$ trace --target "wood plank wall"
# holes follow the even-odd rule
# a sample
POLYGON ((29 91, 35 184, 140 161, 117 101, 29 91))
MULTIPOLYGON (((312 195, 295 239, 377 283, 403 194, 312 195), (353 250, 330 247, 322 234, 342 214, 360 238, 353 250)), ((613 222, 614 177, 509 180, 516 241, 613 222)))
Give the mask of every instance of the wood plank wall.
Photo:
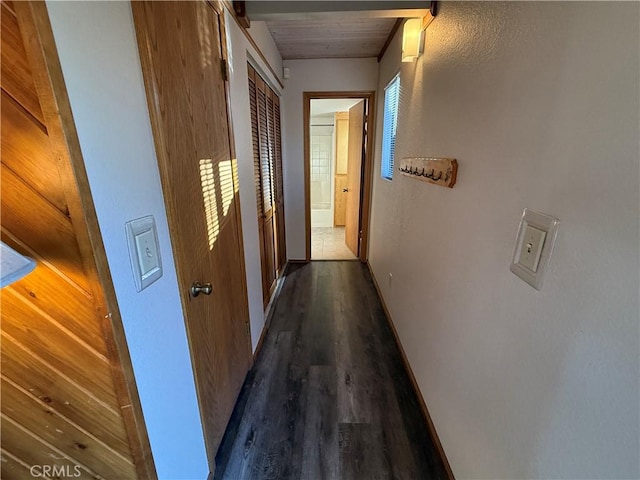
POLYGON ((84 220, 70 217, 68 199, 78 195, 75 182, 63 182, 58 163, 66 161, 54 152, 23 39, 13 3, 3 1, 1 7, 1 193, 1 241, 37 261, 36 271, 2 290, 1 356, 1 479, 33 479, 29 469, 35 465, 65 467, 72 473, 80 472, 80 478, 137 479, 130 443, 114 384, 113 372, 91 281, 84 264, 73 222, 84 220))

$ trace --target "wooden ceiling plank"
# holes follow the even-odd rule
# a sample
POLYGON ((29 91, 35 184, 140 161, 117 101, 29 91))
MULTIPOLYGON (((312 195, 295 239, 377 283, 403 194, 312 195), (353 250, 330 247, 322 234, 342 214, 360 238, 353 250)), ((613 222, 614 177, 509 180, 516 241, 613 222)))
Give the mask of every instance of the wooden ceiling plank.
POLYGON ((22 389, 60 414, 74 423, 91 432, 97 437, 114 448, 123 451, 124 439, 124 428, 117 406, 108 404, 98 398, 91 392, 78 385, 17 343, 11 338, 5 335, 2 339, 2 350, 0 355, 2 378, 22 389), (96 419, 100 419, 99 429, 91 426, 95 424, 96 419))
POLYGON ((396 23, 396 18, 372 18, 349 21, 339 17, 324 19, 273 21, 268 22, 268 27, 281 54, 283 59, 306 58, 353 58, 376 57, 384 46, 390 32, 396 23))
POLYGON ((44 198, 55 206, 63 215, 68 215, 68 211, 60 177, 55 160, 52 156, 50 140, 40 124, 36 124, 31 116, 27 114, 19 104, 3 90, 1 94, 2 113, 1 126, 2 136, 0 140, 0 145, 2 162, 35 190, 44 198))
POLYGON ((1 0, 0 2, 1 6, 6 8, 11 14, 15 16, 15 11, 12 0, 1 0))
POLYGON ((99 397, 92 391, 78 384, 34 353, 26 348, 12 337, 2 332, 2 349, 0 353, 2 376, 10 379, 16 383, 21 385, 35 396, 53 405, 67 416, 75 418, 72 409, 78 409, 90 418, 91 414, 118 417, 118 404, 110 403, 99 397), (69 410, 65 410, 67 406, 69 410))
POLYGON ((0 428, 2 432, 2 438, 3 448, 10 453, 12 457, 20 459, 24 464, 32 466, 37 465, 54 465, 61 468, 75 476, 82 475, 84 472, 94 478, 98 475, 86 466, 80 464, 69 456, 40 438, 32 432, 24 428, 17 422, 3 414, 0 417, 0 428))
MULTIPOLYGON (((96 312, 91 302, 85 297, 79 296, 76 289, 62 279, 59 273, 40 262, 36 270, 26 277, 5 288, 14 292, 30 303, 39 311, 45 312, 80 339, 87 344, 101 357, 108 358, 100 323, 96 318, 96 312)), ((3 237, 3 241, 9 240, 8 245, 13 246, 11 240, 3 237)))
POLYGON ((117 404, 113 390, 110 365, 102 359, 88 353, 86 349, 46 319, 17 299, 13 292, 3 293, 2 304, 3 313, 2 332, 11 337, 32 352, 38 352, 38 356, 53 367, 75 382, 82 385, 104 401, 111 405, 117 404))
MULTIPOLYGON (((33 478, 30 471, 30 466, 8 451, 3 448, 0 448, 0 452, 1 472, 4 480, 32 480, 33 478)), ((52 480, 47 477, 41 477, 45 480, 52 480)))
POLYGON ((2 13, 0 17, 0 53, 1 61, 0 74, 2 87, 18 102, 44 125, 44 118, 38 97, 35 88, 31 68, 28 62, 15 13, 3 3, 2 13))
POLYGON ((13 296, 14 299, 23 304, 23 308, 27 311, 33 311, 33 316, 37 316, 41 317, 53 325, 52 326, 61 331, 67 337, 62 337, 56 332, 53 338, 64 338, 65 342, 70 341, 75 342, 82 347, 89 353, 94 356, 105 364, 109 366, 109 360, 106 355, 97 350, 90 344, 86 342, 63 323, 48 313, 48 311, 41 309, 32 302, 30 297, 22 295, 11 286, 6 287, 5 293, 13 296))
POLYGON ((3 164, 0 178, 2 195, 0 201, 2 212, 2 226, 11 232, 19 239, 24 242, 86 291, 90 292, 90 285, 85 273, 76 238, 70 219, 64 215, 35 191, 26 184, 14 173, 3 164))
POLYGON ((77 428, 54 413, 42 408, 34 409, 32 405, 33 400, 3 380, 2 385, 2 410, 4 414, 18 423, 25 429, 35 432, 38 437, 47 442, 56 446, 67 455, 81 463, 105 478, 130 479, 136 479, 135 468, 130 460, 95 437, 87 432, 77 428))
MULTIPOLYGON (((63 414, 56 408, 61 406, 59 402, 54 407, 53 400, 48 397, 44 400, 33 395, 33 393, 17 383, 4 376, 0 376, 3 385, 8 385, 16 389, 31 400, 30 404, 33 411, 40 410, 46 412, 50 416, 56 416, 62 422, 64 422, 94 438, 100 443, 124 458, 128 458, 129 447, 126 439, 118 437, 124 429, 121 421, 118 417, 118 428, 114 429, 114 427, 111 416, 107 416, 104 420, 100 416, 100 424, 98 429, 96 425, 96 418, 94 417, 90 423, 78 423, 63 414), (115 436, 111 434, 118 429, 115 436), (105 430, 109 432, 105 436, 104 432, 105 430)), ((38 431, 34 431, 32 435, 39 436, 38 431)), ((13 412, 4 412, 11 416, 13 412)), ((14 420, 21 422, 19 418, 14 420)))

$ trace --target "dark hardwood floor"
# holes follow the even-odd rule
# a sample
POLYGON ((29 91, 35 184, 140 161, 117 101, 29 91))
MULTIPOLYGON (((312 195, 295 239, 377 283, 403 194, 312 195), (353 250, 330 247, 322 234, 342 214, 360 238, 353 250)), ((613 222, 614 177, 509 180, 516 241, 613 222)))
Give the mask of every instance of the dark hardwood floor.
POLYGON ((446 478, 445 470, 433 444, 396 344, 367 268, 355 260, 291 265, 274 310, 270 327, 257 361, 248 375, 217 457, 216 479, 309 479, 398 479, 417 480, 446 478))

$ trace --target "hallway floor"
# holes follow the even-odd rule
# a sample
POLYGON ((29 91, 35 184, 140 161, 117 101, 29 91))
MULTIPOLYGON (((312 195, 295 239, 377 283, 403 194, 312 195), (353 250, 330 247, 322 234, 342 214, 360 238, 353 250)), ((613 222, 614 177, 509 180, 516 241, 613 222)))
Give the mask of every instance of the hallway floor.
POLYGON ((312 243, 311 248, 312 248, 311 255, 312 260, 355 260, 356 256, 350 250, 345 243, 345 227, 313 227, 311 234, 312 243))
POLYGON ((310 479, 403 479, 420 480, 446 478, 444 468, 432 443, 409 379, 368 270, 361 262, 338 261, 291 265, 273 312, 272 320, 261 351, 246 380, 217 457, 216 479, 310 479))

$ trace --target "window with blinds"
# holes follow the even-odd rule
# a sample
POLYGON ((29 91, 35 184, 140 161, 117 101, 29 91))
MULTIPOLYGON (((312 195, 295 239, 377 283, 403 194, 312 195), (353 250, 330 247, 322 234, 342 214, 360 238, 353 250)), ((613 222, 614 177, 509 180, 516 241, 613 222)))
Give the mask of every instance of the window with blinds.
POLYGON ((382 155, 381 176, 386 179, 391 180, 393 178, 396 134, 400 87, 400 77, 398 73, 389 83, 385 89, 384 107, 383 128, 382 155))

